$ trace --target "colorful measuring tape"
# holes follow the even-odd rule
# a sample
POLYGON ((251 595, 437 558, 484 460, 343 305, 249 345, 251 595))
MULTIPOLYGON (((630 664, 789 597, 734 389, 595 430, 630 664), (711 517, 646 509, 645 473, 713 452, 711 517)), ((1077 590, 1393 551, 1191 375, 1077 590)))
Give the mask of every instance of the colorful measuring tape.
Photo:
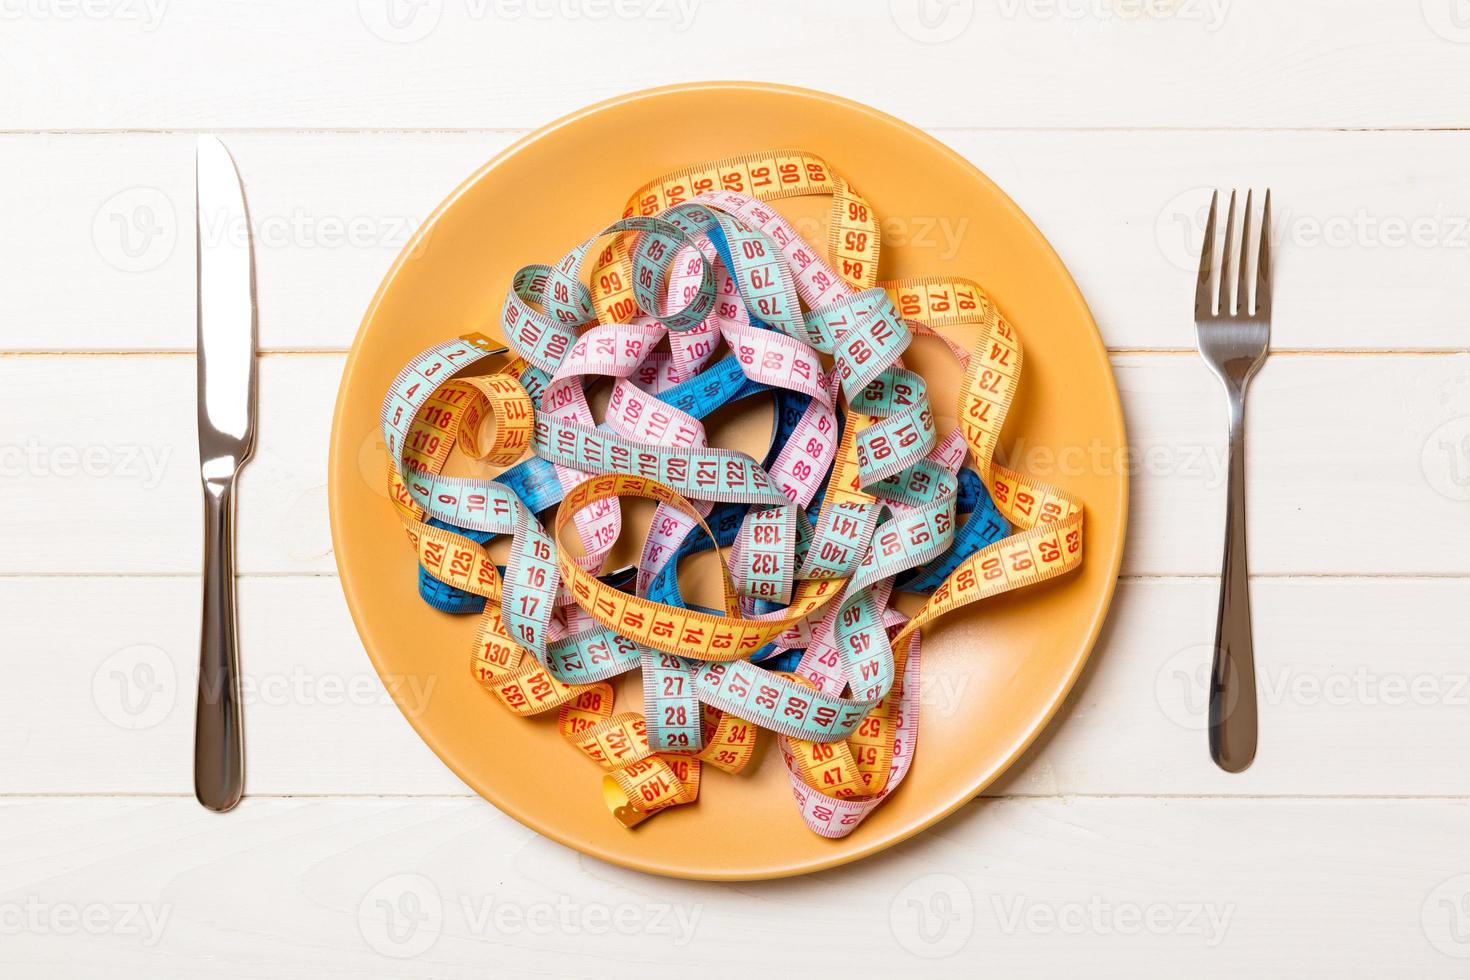
POLYGON ((995 464, 998 439, 1021 376, 1021 340, 978 285, 963 279, 929 278, 878 284, 879 224, 871 205, 821 159, 801 151, 775 151, 706 164, 653 181, 635 193, 622 217, 551 265, 529 265, 515 275, 498 324, 515 355, 488 372, 483 362, 510 352, 480 333, 451 340, 419 354, 395 379, 382 408, 391 497, 418 556, 422 598, 444 612, 479 614, 471 665, 476 678, 512 712, 527 715, 557 709, 560 733, 604 770, 604 798, 625 826, 698 797, 703 764, 738 774, 752 758, 758 728, 776 732, 802 818, 818 835, 845 836, 903 781, 913 757, 919 728, 920 628, 955 608, 1065 573, 1081 563, 1083 507, 1075 497, 995 464), (965 369, 955 431, 939 436, 923 379, 904 367, 902 356, 915 334, 939 337, 965 369), (734 401, 769 394, 776 402, 773 441, 765 460, 708 445, 701 418, 734 401), (636 570, 598 575, 623 527, 619 498, 644 497, 657 505, 636 570), (800 237, 768 201, 813 193, 833 197, 827 258, 800 237), (682 559, 721 548, 722 608, 691 607, 677 585, 682 559), (644 711, 615 713, 612 677, 642 670, 644 711), (444 465, 454 449, 507 470, 494 479, 445 476, 444 465), (607 377, 613 385, 600 423, 587 400, 587 384, 607 377), (911 619, 889 604, 903 590, 928 596, 911 619), (499 537, 509 539, 501 565, 486 550, 499 537), (582 267, 606 238, 586 281, 582 267), (559 505, 548 525, 536 516, 559 505))

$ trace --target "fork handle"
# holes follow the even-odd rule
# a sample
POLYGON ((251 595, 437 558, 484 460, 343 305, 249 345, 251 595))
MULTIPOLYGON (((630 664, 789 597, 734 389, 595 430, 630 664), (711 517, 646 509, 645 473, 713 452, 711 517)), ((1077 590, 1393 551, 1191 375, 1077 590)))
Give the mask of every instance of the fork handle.
POLYGON ((1209 707, 1209 739, 1212 757, 1221 768, 1229 772, 1241 772, 1254 760, 1257 744, 1257 707, 1247 561, 1244 438, 1244 391, 1227 390, 1230 408, 1226 531, 1214 655, 1211 676, 1209 707))
POLYGON ((234 478, 224 481, 204 480, 204 553, 200 659, 197 696, 194 769, 196 797, 203 806, 218 812, 231 810, 240 800, 243 790, 243 747, 239 696, 233 526, 234 478))

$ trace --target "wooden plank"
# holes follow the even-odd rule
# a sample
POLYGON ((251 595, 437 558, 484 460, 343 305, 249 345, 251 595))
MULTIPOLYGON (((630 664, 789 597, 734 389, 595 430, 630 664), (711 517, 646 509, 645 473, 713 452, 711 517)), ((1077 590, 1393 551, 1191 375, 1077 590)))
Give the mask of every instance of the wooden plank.
POLYGON ((440 0, 403 7, 376 0, 341 6, 271 2, 204 6, 132 0, 81 6, 29 3, 7 18, 7 57, 0 67, 4 127, 9 129, 340 128, 499 128, 536 126, 584 104, 630 90, 689 79, 687 58, 622 56, 639 51, 699 51, 699 75, 712 78, 754 78, 831 89, 927 126, 1267 128, 1456 127, 1470 122, 1470 94, 1462 83, 1465 29, 1448 1, 1389 5, 1363 0, 1283 6, 1270 0, 1214 0, 1122 5, 1094 0, 1001 0, 995 4, 817 0, 795 21, 779 0, 623 0, 617 4, 563 0, 440 0), (615 63, 617 71, 591 71, 589 65, 615 63))
MULTIPOLYGON (((991 795, 1100 793, 1182 795, 1467 795, 1470 783, 1444 771, 1443 757, 1433 746, 1457 744, 1464 736, 1470 686, 1462 639, 1470 625, 1470 583, 1462 579, 1306 579, 1257 579, 1252 584, 1261 742, 1256 762, 1243 774, 1227 774, 1210 763, 1206 742, 1207 707, 1218 591, 1214 580, 1124 580, 1119 587, 1107 626, 1085 675, 1062 712, 1021 765, 990 789, 991 795)), ((962 677, 929 693, 939 710, 951 704, 962 677)))
MULTIPOLYGON (((1463 508, 1470 491, 1470 357, 1456 356, 1280 357, 1269 360, 1251 386, 1247 410, 1247 483, 1251 568, 1255 574, 1463 574, 1468 563, 1460 557, 1463 508), (1405 531, 1410 527, 1435 527, 1434 544, 1405 531)), ((1113 359, 1129 431, 1133 488, 1124 567, 1129 574, 1218 574, 1223 538, 1226 472, 1224 395, 1201 359, 1191 353, 1168 359, 1122 355, 1113 359)))
MULTIPOLYGON (((13 579, 0 603, 19 632, 2 656, 11 661, 18 677, 4 700, 14 705, 0 724, 0 742, 21 768, 9 767, 5 793, 192 793, 192 740, 198 656, 200 581, 193 577, 62 578, 13 579), (39 602, 54 610, 86 610, 82 615, 34 616, 39 602)), ((470 793, 411 730, 360 646, 335 578, 244 578, 239 583, 245 723, 249 751, 247 792, 266 794, 470 793)), ((432 699, 437 679, 421 683, 416 678, 394 684, 412 706, 432 699)))
MULTIPOLYGON (((0 249, 8 274, 0 285, 0 310, 4 310, 3 348, 22 350, 194 350, 196 311, 192 135, 119 135, 0 137, 0 166, 10 177, 0 189, 0 206, 27 219, 30 236, 9 236, 0 249)), ((227 136, 247 189, 257 267, 261 349, 347 348, 384 272, 428 214, 457 183, 512 139, 504 134, 401 136, 382 134, 348 137, 311 134, 227 136)), ((206 219, 206 235, 239 235, 206 219)))
MULTIPOLYGON (((1256 580, 1254 591, 1262 738, 1259 761, 1243 775, 1225 775, 1209 761, 1203 729, 1217 590, 1211 580, 1145 580, 1121 582, 1107 630, 1080 685, 1036 748, 991 791, 991 795, 1470 795, 1470 775, 1436 748, 1463 740, 1470 687, 1462 640, 1470 626, 1470 583, 1465 580, 1340 579, 1256 580)), ((13 637, 0 651, 10 683, 0 688, 0 749, 10 761, 0 779, 0 793, 188 793, 199 595, 197 578, 44 578, 9 579, 0 603, 13 637), (35 609, 86 611, 83 615, 33 616, 35 609)), ((334 578, 244 578, 240 584, 250 794, 469 794, 408 726, 361 649, 334 578)), ((966 712, 981 694, 964 671, 941 675, 929 672, 920 693, 926 713, 966 712)), ((411 710, 460 677, 391 680, 411 710)), ((473 623, 465 620, 466 651, 473 623)), ((486 696, 486 712, 501 710, 486 696)))
MULTIPOLYGON (((1211 187, 1273 187, 1276 207, 1277 313, 1273 339, 1278 349, 1463 349, 1470 285, 1460 268, 1470 245, 1470 133, 1046 132, 1020 131, 938 133, 1006 189, 1049 236, 1087 296, 1106 342, 1113 348, 1190 348, 1193 273, 1211 187)), ((27 219, 28 233, 0 240, 0 265, 10 271, 0 284, 0 350, 192 350, 194 341, 192 137, 184 134, 107 134, 72 136, 0 136, 0 209, 27 219)), ((267 350, 346 349, 384 272, 411 233, 455 185, 514 138, 507 133, 240 133, 228 137, 249 190, 258 259, 261 344, 267 350)), ((968 235, 985 233, 954 216, 891 217, 886 239, 945 258, 968 235)))
MULTIPOLYGON (((1248 471, 1252 570, 1259 574, 1470 574, 1470 531, 1461 517, 1470 492, 1470 355, 1279 357, 1270 360, 1251 390, 1248 471), (1404 531, 1407 526, 1435 527, 1433 542, 1404 531)), ((197 573, 199 545, 194 361, 184 356, 0 357, 0 466, 8 479, 10 505, 0 517, 0 573, 197 573)), ((1114 364, 1130 432, 1131 453, 1123 459, 1090 447, 1036 446, 1019 429, 1010 446, 1010 461, 1039 476, 1059 478, 1094 467, 1128 471, 1134 485, 1124 571, 1142 575, 1217 574, 1223 530, 1225 417, 1219 385, 1195 355, 1116 355, 1114 364)), ((241 482, 239 568, 246 573, 330 574, 334 570, 327 521, 325 465, 329 423, 342 357, 323 354, 264 357, 261 363, 260 449, 241 482)), ((364 432, 362 476, 376 488, 382 459, 374 433, 364 432)))
MULTIPOLYGON (((99 571, 197 574, 202 546, 195 423, 195 368, 192 356, 100 357, 13 357, 0 359, 4 388, 0 395, 0 440, 17 507, 7 524, 18 531, 11 569, 66 573, 99 571)), ((333 570, 326 506, 327 435, 342 356, 264 357, 260 372, 260 417, 256 455, 240 483, 237 566, 241 571, 325 573, 333 570)))
POLYGON ((1470 885, 1465 803, 1444 801, 1017 800, 976 804, 895 851, 835 871, 781 882, 718 884, 657 879, 598 863, 538 837, 477 800, 249 800, 227 819, 205 812, 191 800, 73 799, 0 802, 0 911, 7 917, 2 961, 25 976, 72 976, 86 970, 119 979, 185 976, 313 978, 627 975, 669 961, 711 976, 804 976, 830 969, 833 949, 863 950, 842 968, 853 976, 952 976, 980 959, 997 974, 1236 978, 1244 971, 1276 975, 1451 977, 1470 948, 1460 911, 1470 885))

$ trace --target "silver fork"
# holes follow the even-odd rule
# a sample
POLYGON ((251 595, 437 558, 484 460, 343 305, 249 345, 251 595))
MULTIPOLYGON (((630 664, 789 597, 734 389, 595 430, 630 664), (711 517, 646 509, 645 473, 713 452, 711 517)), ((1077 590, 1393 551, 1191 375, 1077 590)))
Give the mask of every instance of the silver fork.
POLYGON ((1254 310, 1249 301, 1249 260, 1251 197, 1248 191, 1242 222, 1235 305, 1231 305, 1231 256, 1233 245, 1235 194, 1232 190, 1226 221, 1224 246, 1219 274, 1218 311, 1213 307, 1211 285, 1218 193, 1213 195, 1202 248, 1195 302, 1198 351, 1225 388, 1229 410, 1228 477, 1225 544, 1209 702, 1209 741, 1213 760, 1224 770, 1238 773, 1252 764, 1257 748, 1257 706, 1248 580, 1244 462, 1244 402, 1248 384, 1267 356, 1270 336, 1270 191, 1266 191, 1258 256, 1254 310))

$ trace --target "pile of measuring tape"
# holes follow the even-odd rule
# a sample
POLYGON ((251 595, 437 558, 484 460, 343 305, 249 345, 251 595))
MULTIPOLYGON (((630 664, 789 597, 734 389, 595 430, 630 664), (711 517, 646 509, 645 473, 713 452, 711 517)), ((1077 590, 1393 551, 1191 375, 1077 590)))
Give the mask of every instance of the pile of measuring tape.
POLYGON ((479 615, 470 664, 477 680, 512 713, 529 716, 556 709, 560 733, 603 771, 603 796, 625 826, 697 798, 705 765, 736 774, 751 761, 759 728, 776 732, 802 818, 827 838, 846 835, 904 781, 919 735, 920 629, 950 610, 1075 569, 1082 557, 1082 503, 1071 495, 995 464, 998 438, 1021 376, 1021 340, 977 284, 947 277, 878 283, 879 219, 868 203, 818 156, 778 150, 694 167, 652 182, 636 193, 619 219, 551 265, 529 265, 515 275, 498 325, 514 356, 480 333, 453 339, 419 354, 395 379, 382 408, 391 497, 418 556, 421 597, 443 612, 479 615), (903 366, 902 355, 915 335, 937 336, 964 368, 955 430, 940 438, 923 379, 903 366), (774 439, 765 459, 708 445, 701 419, 723 406, 756 397, 775 401, 774 439), (656 502, 636 572, 610 576, 602 568, 623 528, 619 497, 656 502), (798 195, 832 196, 827 254, 802 239, 768 201, 798 195), (680 560, 719 548, 724 607, 696 608, 679 591, 680 560), (643 712, 615 711, 611 678, 641 670, 643 712), (444 465, 452 450, 506 469, 493 479, 445 476, 444 465), (586 387, 603 378, 613 384, 600 422, 589 405, 586 387), (892 605, 901 591, 928 596, 911 618, 892 605), (510 539, 501 567, 486 548, 502 535, 510 539))

